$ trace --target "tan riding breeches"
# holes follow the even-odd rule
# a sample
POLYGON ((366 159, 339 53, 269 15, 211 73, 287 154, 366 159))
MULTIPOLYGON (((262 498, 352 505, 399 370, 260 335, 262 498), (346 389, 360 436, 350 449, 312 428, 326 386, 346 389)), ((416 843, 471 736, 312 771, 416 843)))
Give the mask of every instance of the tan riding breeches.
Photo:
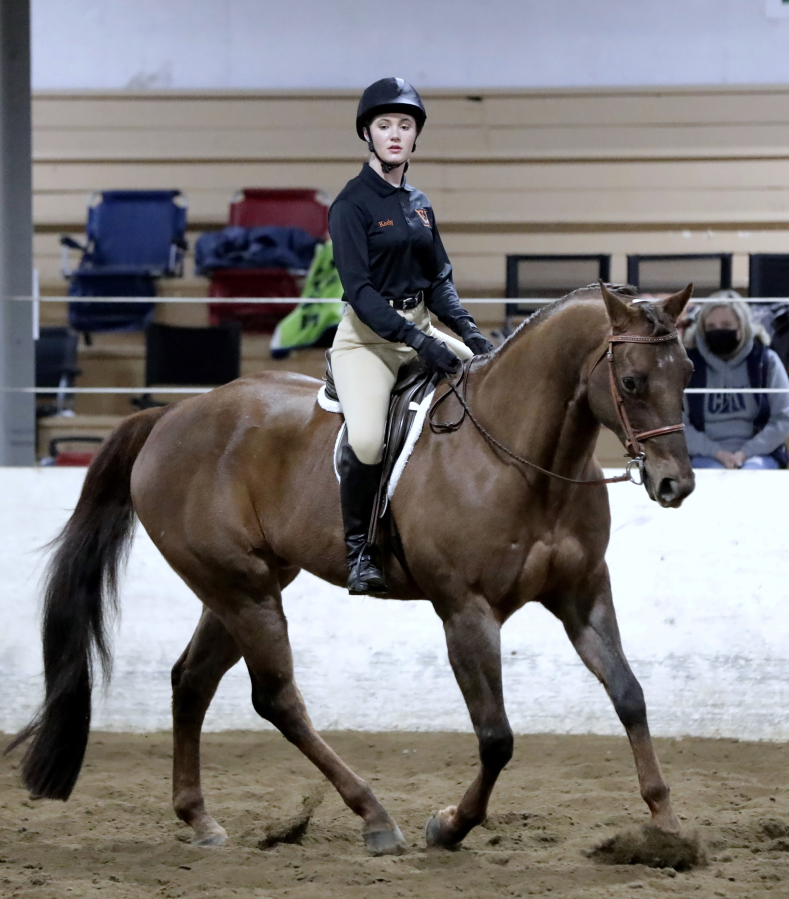
MULTIPOLYGON (((396 381, 399 368, 416 356, 415 351, 404 344, 394 343, 381 338, 359 320, 352 308, 347 305, 331 349, 332 367, 335 385, 348 428, 348 441, 360 462, 370 465, 381 461, 390 396, 396 381)), ((425 304, 421 303, 416 309, 398 312, 425 333, 442 341, 462 360, 470 359, 473 353, 458 339, 447 335, 434 328, 425 304)))

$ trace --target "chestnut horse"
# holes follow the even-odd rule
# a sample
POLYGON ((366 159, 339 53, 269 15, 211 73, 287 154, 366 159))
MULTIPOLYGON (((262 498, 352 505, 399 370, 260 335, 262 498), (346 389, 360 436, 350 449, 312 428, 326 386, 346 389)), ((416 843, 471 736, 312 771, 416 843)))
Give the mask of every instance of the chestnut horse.
MULTIPOLYGON (((508 449, 563 478, 599 482, 584 485, 553 477, 518 462, 488 441, 469 417, 455 431, 422 434, 393 497, 391 512, 399 550, 384 557, 391 598, 427 598, 443 622, 450 660, 479 741, 480 770, 458 804, 435 814, 425 827, 428 845, 454 847, 484 818, 495 781, 511 757, 514 743, 502 696, 500 627, 524 603, 538 601, 559 618, 580 657, 606 688, 631 744, 641 791, 656 826, 670 832, 679 828, 650 738, 643 693, 622 651, 605 557, 610 528, 609 498, 593 453, 601 423, 626 439, 613 396, 619 396, 634 431, 655 432, 644 445, 644 486, 661 506, 677 507, 695 486, 684 437, 674 425, 681 421, 683 392, 692 368, 680 341, 671 336, 692 288, 658 302, 633 301, 633 289, 597 286, 576 291, 530 318, 501 348, 469 365, 465 400, 476 421, 508 449), (608 343, 611 336, 636 337, 636 342, 608 343), (616 368, 602 362, 610 345, 616 368)), ((67 799, 78 777, 89 732, 93 664, 97 658, 109 668, 108 605, 114 603, 119 569, 133 534, 135 512, 163 556, 204 604, 199 626, 172 672, 174 733, 173 797, 176 814, 193 828, 193 843, 219 845, 227 836, 206 808, 201 788, 199 751, 202 722, 222 676, 243 657, 251 676, 253 707, 314 763, 363 821, 363 837, 371 854, 398 853, 406 848, 402 833, 364 780, 356 775, 314 730, 295 681, 281 592, 302 568, 337 586, 346 581, 345 551, 332 449, 342 419, 317 405, 318 380, 293 374, 262 373, 172 406, 134 414, 117 427, 90 466, 77 507, 59 538, 47 581, 43 628, 46 698, 38 715, 16 742, 34 737, 23 764, 24 782, 35 796, 67 799)), ((460 403, 453 395, 438 410, 444 420, 460 416, 460 403)))

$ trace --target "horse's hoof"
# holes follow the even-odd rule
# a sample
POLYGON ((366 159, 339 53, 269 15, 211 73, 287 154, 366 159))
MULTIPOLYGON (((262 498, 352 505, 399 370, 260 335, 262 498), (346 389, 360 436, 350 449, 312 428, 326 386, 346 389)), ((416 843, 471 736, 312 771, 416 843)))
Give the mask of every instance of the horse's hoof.
POLYGON ((399 827, 395 824, 393 829, 389 830, 368 832, 363 834, 366 847, 371 856, 400 855, 405 853, 407 849, 407 845, 404 837, 399 827))
POLYGON ((425 827, 425 837, 427 848, 438 848, 451 849, 456 848, 460 843, 448 835, 448 827, 449 819, 455 816, 457 809, 454 805, 438 812, 432 817, 428 821, 425 827))
POLYGON ((679 820, 673 812, 672 810, 667 813, 653 816, 651 823, 653 827, 670 834, 679 834, 681 830, 681 825, 679 820))
POLYGON ((224 845, 228 841, 228 836, 225 830, 221 826, 217 825, 215 830, 195 832, 191 839, 191 844, 200 847, 216 847, 224 845))

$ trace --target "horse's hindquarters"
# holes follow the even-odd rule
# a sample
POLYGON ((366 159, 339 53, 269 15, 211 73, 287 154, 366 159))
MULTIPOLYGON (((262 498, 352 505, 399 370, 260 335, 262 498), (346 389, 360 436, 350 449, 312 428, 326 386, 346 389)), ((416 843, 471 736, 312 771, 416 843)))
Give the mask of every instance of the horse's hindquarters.
POLYGON ((132 496, 141 522, 169 563, 192 585, 211 571, 217 576, 234 568, 256 576, 281 568, 302 567, 331 582, 344 585, 346 576, 338 486, 333 469, 332 451, 342 416, 322 411, 315 401, 320 383, 308 378, 267 374, 236 382, 173 407, 151 436, 137 462, 132 477, 132 496))

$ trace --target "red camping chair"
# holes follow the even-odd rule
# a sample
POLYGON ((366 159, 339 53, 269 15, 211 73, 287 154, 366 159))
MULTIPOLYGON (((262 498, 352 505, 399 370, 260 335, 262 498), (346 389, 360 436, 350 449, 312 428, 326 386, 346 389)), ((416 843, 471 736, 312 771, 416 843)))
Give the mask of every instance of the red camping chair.
MULTIPOLYGON (((322 192, 311 189, 259 189, 247 188, 235 195, 230 203, 229 225, 247 227, 274 225, 284 227, 298 227, 323 240, 328 237, 328 201, 322 192)), ((302 276, 287 270, 270 268, 266 269, 222 269, 213 273, 209 286, 209 297, 220 298, 251 297, 300 297, 302 276)), ((271 332, 279 320, 295 308, 295 304, 209 304, 209 322, 214 326, 230 321, 239 321, 245 330, 271 332)))
POLYGON ((41 462, 59 467, 87 467, 98 452, 103 441, 103 437, 91 436, 65 436, 53 438, 50 442, 49 459, 41 462), (86 450, 75 450, 70 447, 74 444, 92 444, 94 449, 86 450), (59 445, 66 445, 67 449, 59 449, 59 445))

